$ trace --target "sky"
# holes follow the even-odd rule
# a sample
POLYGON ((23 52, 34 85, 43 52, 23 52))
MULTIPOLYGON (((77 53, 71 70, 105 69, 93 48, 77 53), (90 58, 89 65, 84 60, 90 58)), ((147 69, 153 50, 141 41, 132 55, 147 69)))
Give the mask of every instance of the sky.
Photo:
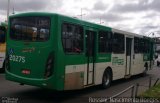
MULTIPOLYGON (((50 12, 57 13, 68 16, 72 17, 76 17, 83 20, 96 23, 102 25, 108 26, 114 28, 126 31, 148 36, 156 36, 160 35, 160 0, 10 0, 10 15, 13 15, 13 9, 14 7, 15 14, 27 12, 50 12), (81 10, 83 15, 81 19, 81 10), (152 35, 153 31, 155 35, 152 35)), ((0 22, 2 22, 6 20, 7 16, 7 1, 9 0, 0 0, 0 22)))

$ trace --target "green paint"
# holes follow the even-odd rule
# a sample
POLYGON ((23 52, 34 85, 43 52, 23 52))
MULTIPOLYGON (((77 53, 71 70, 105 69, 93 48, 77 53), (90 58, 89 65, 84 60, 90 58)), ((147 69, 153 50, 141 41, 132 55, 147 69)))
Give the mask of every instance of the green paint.
POLYGON ((98 54, 97 58, 97 62, 111 62, 111 54, 98 54))
POLYGON ((112 57, 112 65, 124 65, 124 59, 123 59, 116 57, 112 57))
MULTIPOLYGON (((51 19, 50 36, 49 40, 45 42, 29 42, 13 40, 10 37, 10 25, 10 21, 8 25, 7 44, 7 54, 11 53, 10 52, 10 48, 14 50, 14 55, 21 56, 25 57, 25 63, 12 61, 9 62, 10 66, 8 70, 6 70, 6 79, 17 82, 36 86, 46 88, 57 90, 64 90, 65 72, 65 66, 68 65, 75 65, 73 68, 76 69, 76 65, 77 65, 86 64, 88 63, 88 58, 86 55, 86 51, 85 30, 91 30, 91 29, 96 32, 95 37, 95 39, 94 56, 89 58, 89 63, 111 62, 111 58, 112 60, 112 65, 124 65, 124 59, 116 57, 111 57, 111 53, 105 54, 99 54, 98 51, 98 32, 99 30, 112 31, 112 28, 107 27, 100 25, 68 17, 57 14, 49 13, 21 13, 23 14, 18 14, 11 16, 10 15, 10 19, 15 17, 38 16, 46 16, 50 18, 51 19), (65 23, 63 22, 68 22, 72 24, 79 25, 83 26, 84 32, 83 36, 84 38, 84 45, 83 52, 79 54, 66 54, 63 50, 62 44, 61 31, 62 23, 65 23), (50 53, 52 53, 53 51, 53 57, 54 59, 52 76, 48 78, 45 78, 44 74, 45 72, 47 59, 50 53), (31 70, 29 75, 22 74, 22 69, 27 69, 31 70), (31 52, 23 52, 21 51, 26 50, 26 48, 33 48, 35 49, 31 52)), ((84 73, 81 73, 81 77, 84 78, 84 73)), ((145 61, 147 57, 144 56, 145 61)))
MULTIPOLYGON (((48 41, 42 42, 27 42, 23 41, 13 40, 10 37, 10 26, 10 21, 8 26, 7 43, 7 54, 9 54, 11 49, 15 50, 14 51, 14 55, 18 56, 22 56, 25 57, 25 63, 20 62, 10 61, 10 66, 8 70, 6 70, 6 79, 17 82, 32 85, 41 87, 46 88, 58 90, 63 90, 64 88, 65 72, 65 66, 68 65, 75 65, 75 66, 72 67, 77 70, 76 65, 80 65, 83 64, 87 64, 88 60, 88 58, 86 55, 86 51, 85 42, 86 44, 85 37, 85 30, 89 30, 91 29, 96 32, 95 37, 95 46, 94 50, 95 52, 94 59, 90 58, 89 62, 93 62, 94 61, 95 63, 100 62, 107 62, 111 61, 111 54, 105 54, 105 58, 104 59, 102 58, 104 55, 97 55, 98 47, 98 37, 97 30, 101 29, 104 30, 111 31, 111 28, 91 23, 72 18, 64 16, 58 14, 48 13, 21 13, 23 14, 18 14, 11 16, 10 15, 10 19, 16 17, 23 17, 32 16, 30 17, 39 16, 46 16, 50 18, 51 20, 50 33, 50 37, 48 41), (61 27, 63 22, 67 22, 83 26, 84 32, 84 45, 83 52, 79 54, 65 54, 63 50, 61 39, 61 27), (44 77, 45 72, 47 59, 49 55, 52 51, 53 52, 54 64, 52 70, 53 70, 52 75, 51 77, 47 78, 44 77), (30 74, 26 75, 22 73, 22 69, 26 69, 30 70, 30 74), (23 52, 23 50, 27 51, 27 49, 30 49, 33 48, 35 49, 30 51, 32 52, 23 52)), ((84 73, 81 73, 81 77, 84 78, 84 73)))

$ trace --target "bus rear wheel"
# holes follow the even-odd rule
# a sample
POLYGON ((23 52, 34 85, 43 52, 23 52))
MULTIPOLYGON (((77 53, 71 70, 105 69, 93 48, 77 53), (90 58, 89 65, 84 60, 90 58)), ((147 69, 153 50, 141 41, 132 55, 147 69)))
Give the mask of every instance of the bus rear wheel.
POLYGON ((105 71, 103 75, 102 82, 102 88, 105 89, 109 87, 111 83, 112 79, 111 78, 111 73, 109 69, 105 70, 105 71))

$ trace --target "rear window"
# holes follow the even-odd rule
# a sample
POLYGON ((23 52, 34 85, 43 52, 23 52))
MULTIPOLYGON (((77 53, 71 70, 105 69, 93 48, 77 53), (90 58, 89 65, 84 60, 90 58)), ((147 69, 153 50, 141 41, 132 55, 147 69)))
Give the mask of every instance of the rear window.
POLYGON ((12 39, 16 40, 33 41, 46 41, 48 40, 50 35, 49 36, 50 32, 50 18, 48 17, 18 17, 16 18, 12 18, 10 22, 11 22, 10 33, 11 40, 12 39))

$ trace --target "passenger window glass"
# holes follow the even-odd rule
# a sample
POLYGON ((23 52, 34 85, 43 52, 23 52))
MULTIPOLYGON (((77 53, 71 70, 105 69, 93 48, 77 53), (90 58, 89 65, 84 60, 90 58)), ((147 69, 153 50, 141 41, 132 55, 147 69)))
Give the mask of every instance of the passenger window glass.
POLYGON ((113 40, 113 52, 116 53, 124 53, 124 35, 119 33, 114 33, 113 40))
POLYGON ((72 24, 64 23, 62 26, 62 40, 64 51, 67 53, 79 53, 83 52, 83 28, 81 26, 72 24))
POLYGON ((18 18, 12 18, 11 21, 11 26, 10 35, 12 39, 17 40, 32 41, 45 41, 49 39, 50 22, 50 19, 47 17, 20 17, 18 18))
POLYGON ((100 49, 98 49, 99 53, 111 53, 112 51, 112 33, 107 31, 99 31, 99 37, 98 35, 99 44, 98 42, 99 46, 98 48, 100 49))

